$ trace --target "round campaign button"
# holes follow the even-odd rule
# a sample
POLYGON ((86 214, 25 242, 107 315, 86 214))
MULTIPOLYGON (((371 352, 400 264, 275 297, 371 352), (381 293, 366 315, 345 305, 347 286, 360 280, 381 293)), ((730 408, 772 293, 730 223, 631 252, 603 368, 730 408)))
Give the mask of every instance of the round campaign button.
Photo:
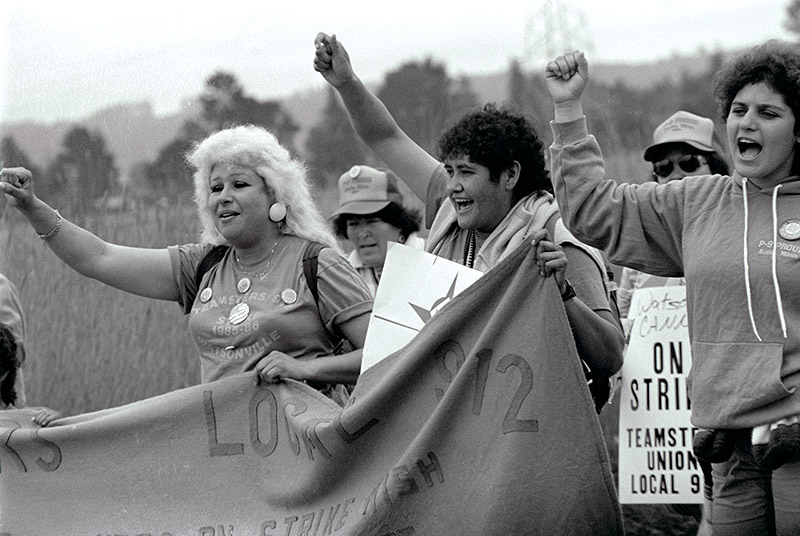
POLYGON ((291 305, 297 301, 297 294, 295 290, 291 288, 287 288, 281 292, 281 301, 287 305, 291 305))
POLYGON ((249 317, 250 308, 247 303, 239 303, 231 309, 229 316, 229 323, 236 325, 241 323, 249 317))
POLYGON ((202 303, 206 303, 211 299, 213 292, 211 288, 207 287, 201 292, 199 298, 202 303))
POLYGON ((800 219, 791 219, 782 223, 778 231, 781 237, 787 240, 797 240, 800 236, 800 219))
POLYGON ((237 289, 239 293, 246 293, 251 287, 251 282, 249 278, 245 277, 244 277, 238 281, 237 285, 237 289))

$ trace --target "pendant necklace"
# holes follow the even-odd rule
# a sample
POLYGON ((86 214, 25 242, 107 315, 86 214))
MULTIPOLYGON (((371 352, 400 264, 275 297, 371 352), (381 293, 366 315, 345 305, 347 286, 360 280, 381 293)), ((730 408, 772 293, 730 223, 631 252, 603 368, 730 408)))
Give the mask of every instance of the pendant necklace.
POLYGON ((270 268, 272 257, 278 243, 279 239, 274 242, 274 243, 268 255, 266 264, 264 270, 258 273, 254 273, 243 268, 239 260, 238 255, 234 249, 233 258, 235 264, 238 269, 249 277, 244 277, 239 280, 237 284, 237 290, 241 293, 246 293, 251 287, 251 278, 263 280, 270 268))
MULTIPOLYGON (((244 269, 239 261, 236 251, 233 252, 233 258, 236 268, 245 274, 237 283, 237 289, 239 293, 243 294, 249 291, 252 285, 251 278, 257 278, 262 281, 270 269, 272 257, 280 238, 274 242, 274 243, 268 255, 266 265, 263 271, 259 273, 253 273, 244 269)), ((231 309, 229 316, 229 323, 236 325, 245 321, 249 315, 250 311, 249 305, 245 302, 240 302, 231 309)))

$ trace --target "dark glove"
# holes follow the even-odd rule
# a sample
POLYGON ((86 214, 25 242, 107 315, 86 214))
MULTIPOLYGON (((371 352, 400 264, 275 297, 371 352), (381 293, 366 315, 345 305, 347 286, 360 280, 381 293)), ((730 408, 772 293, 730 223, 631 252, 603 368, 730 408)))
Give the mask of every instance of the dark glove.
POLYGON ((717 430, 711 430, 701 429, 696 432, 693 439, 693 451, 695 456, 699 459, 712 463, 721 463, 729 460, 732 454, 735 440, 735 431, 723 429, 717 430))
POLYGON ((753 456, 758 464, 767 469, 774 470, 785 464, 800 461, 800 416, 794 416, 777 421, 773 423, 753 428, 751 439, 753 456))

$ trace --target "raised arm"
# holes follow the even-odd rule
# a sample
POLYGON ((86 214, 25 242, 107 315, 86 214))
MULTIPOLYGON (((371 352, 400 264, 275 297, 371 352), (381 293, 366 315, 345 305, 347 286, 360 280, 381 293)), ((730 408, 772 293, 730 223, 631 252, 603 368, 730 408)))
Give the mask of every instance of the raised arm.
POLYGON ((11 204, 19 210, 55 254, 68 265, 81 274, 122 290, 142 296, 166 300, 178 300, 179 292, 173 276, 169 255, 166 249, 148 249, 116 245, 106 242, 90 232, 64 219, 52 208, 33 194, 33 178, 30 172, 23 168, 8 168, 0 172, 0 192, 7 196, 11 204))
POLYGON ((334 35, 319 33, 315 40, 316 51, 314 62, 314 69, 322 74, 323 78, 337 90, 349 115, 353 128, 362 140, 397 174, 406 182, 414 194, 422 200, 426 200, 428 183, 439 162, 418 145, 400 128, 383 103, 372 93, 366 87, 354 72, 347 51, 334 35))
POLYGON ((589 76, 588 63, 582 51, 575 51, 564 54, 547 64, 545 72, 545 81, 554 104, 554 120, 558 123, 564 123, 580 119, 584 115, 582 107, 581 97, 586 87, 589 76))
MULTIPOLYGON (((550 150, 551 176, 563 221, 576 238, 585 243, 604 250, 611 262, 656 275, 672 277, 683 276, 683 214, 686 207, 685 189, 686 181, 677 181, 674 185, 642 184, 629 184, 625 179, 614 180, 606 176, 604 160, 596 139, 587 132, 581 101, 589 76, 588 62, 581 51, 567 53, 548 63, 545 72, 545 80, 554 104, 555 120, 551 125, 554 140, 550 150)), ((705 197, 692 196, 695 202, 702 201, 705 197)))

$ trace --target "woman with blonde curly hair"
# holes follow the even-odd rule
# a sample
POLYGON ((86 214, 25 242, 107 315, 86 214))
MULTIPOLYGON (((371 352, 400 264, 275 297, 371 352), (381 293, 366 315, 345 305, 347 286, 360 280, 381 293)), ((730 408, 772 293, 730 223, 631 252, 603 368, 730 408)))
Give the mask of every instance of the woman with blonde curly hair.
POLYGON ((201 381, 206 382, 252 370, 256 381, 276 382, 285 379, 307 381, 321 390, 336 384, 354 383, 359 373, 361 353, 372 304, 370 292, 361 278, 337 249, 335 239, 311 198, 305 169, 267 130, 252 126, 239 126, 214 133, 198 144, 186 157, 194 169, 195 199, 202 228, 200 243, 150 249, 111 244, 73 224, 33 194, 31 173, 23 168, 3 169, 0 187, 59 258, 80 273, 136 295, 178 302, 185 314, 190 314, 189 328, 201 357, 201 381), (336 346, 344 340, 357 350, 335 356, 336 346))

